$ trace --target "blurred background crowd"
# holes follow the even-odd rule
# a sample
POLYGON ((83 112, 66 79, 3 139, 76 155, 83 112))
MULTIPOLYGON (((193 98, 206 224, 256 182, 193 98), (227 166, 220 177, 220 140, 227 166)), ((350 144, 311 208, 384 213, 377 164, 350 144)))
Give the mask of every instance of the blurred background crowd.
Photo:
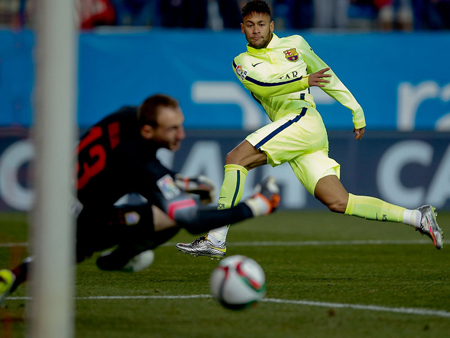
MULTIPOLYGON (((310 30, 387 31, 450 30, 450 0, 268 0, 273 10, 273 17, 277 30, 292 29, 310 30)), ((101 26, 131 26, 173 28, 198 28, 215 30, 238 29, 241 21, 240 10, 247 0, 75 0, 80 29, 90 29, 101 26)), ((33 28, 33 14, 36 10, 38 0, 0 0, 0 26, 16 28, 33 28)))

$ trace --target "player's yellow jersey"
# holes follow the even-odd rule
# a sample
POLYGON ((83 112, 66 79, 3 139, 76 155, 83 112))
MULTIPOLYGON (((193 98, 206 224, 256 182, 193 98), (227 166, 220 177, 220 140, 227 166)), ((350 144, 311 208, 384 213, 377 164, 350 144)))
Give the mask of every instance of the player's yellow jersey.
MULTIPOLYGON (((297 111, 300 113, 302 107, 315 106, 314 99, 309 92, 308 75, 329 66, 317 56, 303 37, 296 35, 280 38, 274 34, 268 46, 263 49, 256 49, 247 45, 247 52, 240 54, 234 59, 233 66, 235 73, 243 84, 252 94, 255 99, 261 104, 271 120, 275 121, 289 113, 297 111)), ((326 79, 331 82, 322 88, 326 93, 352 111, 354 127, 358 129, 366 126, 363 109, 350 92, 331 70, 326 73, 333 76, 326 79)))

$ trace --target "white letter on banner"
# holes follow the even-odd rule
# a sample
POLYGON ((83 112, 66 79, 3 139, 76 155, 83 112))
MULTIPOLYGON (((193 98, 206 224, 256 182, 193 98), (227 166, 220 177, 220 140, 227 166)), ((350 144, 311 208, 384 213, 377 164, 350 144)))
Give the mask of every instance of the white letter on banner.
POLYGON ((379 163, 377 174, 377 184, 382 198, 392 203, 400 205, 409 208, 414 208, 418 206, 424 201, 425 193, 425 187, 420 187, 410 188, 404 187, 401 183, 400 174, 403 167, 409 163, 418 163, 427 166, 431 163, 433 152, 433 148, 427 143, 420 141, 403 141, 394 145, 385 152, 379 163))
POLYGON ((437 98, 439 93, 439 87, 435 81, 427 81, 421 83, 415 87, 409 83, 401 83, 398 88, 398 93, 397 122, 398 130, 405 131, 411 131, 415 129, 415 119, 418 108, 423 101, 430 98, 437 98))
POLYGON ((264 125, 263 119, 266 115, 255 102, 237 83, 231 82, 197 81, 192 86, 191 93, 192 99, 195 103, 210 104, 235 104, 241 107, 243 115, 243 128, 246 130, 254 130, 264 125))
POLYGON ((0 159, 0 195, 5 202, 7 204, 11 207, 22 211, 26 211, 30 210, 34 201, 34 192, 31 190, 23 187, 18 180, 18 174, 20 167, 34 158, 34 146, 30 140, 21 140, 8 147, 3 153, 0 159))
POLYGON ((437 171, 436 172, 427 195, 426 203, 428 203, 438 208, 444 206, 446 202, 450 197, 450 145, 441 161, 437 171))
MULTIPOLYGON (((435 129, 439 131, 450 131, 450 112, 443 116, 437 121, 435 125, 435 129)), ((444 102, 449 102, 450 100, 450 84, 447 84, 447 85, 443 87, 441 92, 440 97, 444 102)))

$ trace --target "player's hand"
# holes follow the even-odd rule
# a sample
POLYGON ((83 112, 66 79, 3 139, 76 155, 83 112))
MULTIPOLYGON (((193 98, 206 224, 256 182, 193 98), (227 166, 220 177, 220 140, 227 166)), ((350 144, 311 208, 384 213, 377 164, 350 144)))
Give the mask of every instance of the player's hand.
POLYGON ((175 183, 177 187, 186 192, 199 195, 202 204, 208 204, 215 200, 216 192, 216 188, 214 183, 208 177, 201 175, 197 177, 191 178, 184 177, 182 174, 175 174, 175 183))
POLYGON ((355 133, 355 139, 360 141, 363 136, 365 131, 365 127, 362 128, 358 128, 360 129, 353 128, 353 133, 355 133))
POLYGON ((330 81, 326 79, 332 76, 331 74, 325 74, 326 70, 327 71, 331 69, 329 67, 321 70, 315 73, 310 74, 308 78, 308 83, 310 87, 315 86, 321 87, 325 87, 325 83, 330 83, 330 81))

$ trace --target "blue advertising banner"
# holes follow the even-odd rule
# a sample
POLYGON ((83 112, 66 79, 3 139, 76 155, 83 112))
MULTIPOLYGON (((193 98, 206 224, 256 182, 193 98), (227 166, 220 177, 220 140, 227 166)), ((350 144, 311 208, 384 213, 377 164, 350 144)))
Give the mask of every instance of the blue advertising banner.
MULTIPOLYGON (((392 203, 410 208, 416 208, 424 204, 431 204, 441 210, 450 210, 450 134, 431 132, 367 132, 361 141, 354 140, 351 132, 331 131, 329 135, 330 145, 330 156, 341 164, 341 180, 348 191, 354 194, 377 197, 392 203)), ((210 177, 219 188, 223 179, 223 167, 226 154, 248 134, 244 131, 206 131, 188 130, 187 137, 179 151, 174 153, 161 149, 158 155, 164 165, 188 176, 203 174, 210 177)), ((34 160, 34 146, 24 130, 4 129, 0 130, 0 210, 13 210, 26 211, 31 209, 35 195, 27 182, 29 164, 34 160)), ((288 164, 284 164, 275 168, 268 165, 250 171, 247 178, 244 198, 251 195, 254 187, 262 178, 270 175, 274 176, 281 188, 281 209, 326 209, 309 194, 299 183, 288 164)))
MULTIPOLYGON (((192 129, 235 129, 254 130, 267 122, 265 114, 234 75, 231 64, 234 57, 245 50, 246 40, 239 30, 217 32, 198 30, 155 30, 146 31, 116 30, 81 33, 79 38, 78 123, 85 128, 122 105, 136 105, 152 93, 163 92, 179 98, 186 117, 186 127, 192 129)), ((319 56, 329 64, 358 100, 365 111, 368 127, 373 130, 450 130, 450 71, 448 65, 448 56, 450 52, 450 33, 439 32, 415 33, 316 34, 307 32, 275 31, 280 37, 292 34, 302 34, 319 56)), ((32 123, 31 97, 33 90, 33 56, 34 37, 32 32, 26 31, 18 33, 4 30, 0 32, 0 125, 7 126, 17 124, 28 126, 32 123)), ((351 113, 317 88, 312 88, 320 112, 329 130, 352 130, 351 113)))
POLYGON ((14 32, 7 30, 0 30, 0 126, 22 125, 29 126, 31 122, 32 114, 32 105, 31 98, 33 89, 34 77, 34 63, 32 57, 32 52, 34 44, 34 35, 31 31, 14 32))

